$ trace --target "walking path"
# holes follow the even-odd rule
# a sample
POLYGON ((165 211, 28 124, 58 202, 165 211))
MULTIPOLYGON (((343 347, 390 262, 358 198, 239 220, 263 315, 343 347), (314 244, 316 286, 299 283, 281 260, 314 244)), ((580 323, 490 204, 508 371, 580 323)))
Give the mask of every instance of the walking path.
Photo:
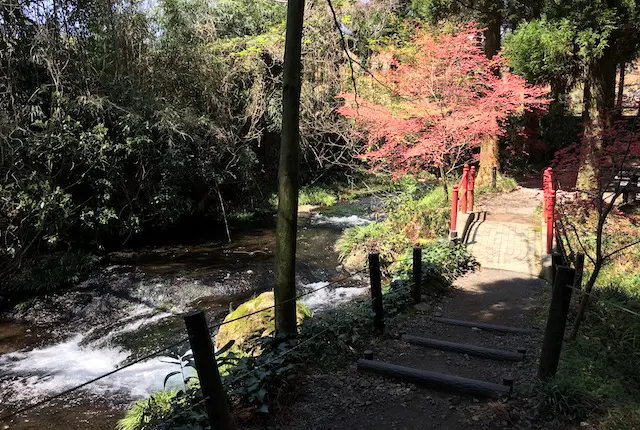
POLYGON ((561 429, 560 423, 540 423, 535 414, 535 407, 531 389, 535 377, 542 334, 540 330, 528 335, 502 334, 435 322, 432 316, 526 328, 536 328, 537 316, 545 290, 543 281, 539 277, 540 233, 536 227, 536 207, 541 200, 538 189, 521 188, 513 192, 481 199, 477 208, 486 212, 486 218, 473 224, 467 244, 482 266, 479 270, 457 280, 451 293, 439 303, 419 303, 413 312, 389 321, 384 336, 373 343, 374 360, 404 366, 501 384, 504 377, 515 378, 514 394, 508 402, 491 401, 466 395, 445 392, 375 375, 360 373, 355 366, 336 372, 306 375, 303 386, 310 387, 300 394, 289 415, 281 417, 279 428, 338 429, 465 429, 524 428, 561 429), (411 335, 510 351, 527 349, 525 361, 510 362, 498 361, 411 345, 401 338, 402 332, 411 335))
POLYGON ((486 213, 486 217, 482 217, 471 226, 466 242, 469 248, 483 268, 499 269, 539 276, 541 269, 540 263, 541 259, 542 243, 540 225, 536 218, 536 208, 542 200, 541 190, 529 188, 521 188, 513 192, 482 199, 475 210, 486 213))

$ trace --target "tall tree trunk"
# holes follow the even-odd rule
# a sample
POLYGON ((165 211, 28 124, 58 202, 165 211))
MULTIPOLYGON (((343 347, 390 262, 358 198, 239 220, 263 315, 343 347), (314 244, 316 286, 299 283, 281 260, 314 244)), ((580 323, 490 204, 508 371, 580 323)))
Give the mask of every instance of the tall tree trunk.
POLYGON ((592 190, 598 188, 597 175, 599 154, 604 142, 603 130, 613 125, 615 94, 616 62, 614 58, 614 48, 609 46, 602 57, 589 65, 586 85, 590 91, 584 101, 583 118, 585 122, 584 140, 581 149, 577 187, 584 190, 592 190))
POLYGON ((551 95, 553 99, 550 106, 549 110, 551 111, 560 112, 560 109, 566 108, 568 104, 567 102, 568 90, 566 81, 562 79, 557 79, 550 82, 551 95))
MULTIPOLYGON (((491 59, 500 51, 501 43, 502 9, 503 7, 502 2, 492 1, 484 23, 486 27, 484 34, 485 39, 484 44, 484 51, 487 58, 491 59)), ((500 168, 499 157, 499 142, 497 136, 491 136, 484 139, 481 145, 480 152, 480 159, 479 168, 476 181, 478 186, 483 186, 490 185, 492 171, 493 167, 500 168)), ((500 70, 496 68, 493 73, 500 74, 500 70)))
POLYGON ((301 44, 303 25, 304 0, 288 0, 283 80, 283 102, 282 125, 279 167, 279 201, 277 215, 276 238, 276 283, 274 291, 276 336, 288 336, 296 334, 295 267, 296 253, 297 211, 298 204, 300 136, 299 127, 299 116, 301 81, 301 44))
POLYGON ((621 117, 623 108, 624 89, 625 79, 625 73, 626 65, 623 61, 620 65, 618 84, 618 88, 616 104, 616 115, 621 117))
POLYGON ((498 139, 494 136, 488 136, 482 140, 480 151, 479 170, 476 179, 476 186, 486 186, 491 184, 492 168, 495 166, 500 171, 498 139))
POLYGON ((502 15, 502 5, 497 2, 489 7, 492 9, 486 16, 484 24, 486 27, 484 34, 485 39, 484 44, 484 51, 487 58, 491 59, 498 53, 501 47, 501 37, 502 15))

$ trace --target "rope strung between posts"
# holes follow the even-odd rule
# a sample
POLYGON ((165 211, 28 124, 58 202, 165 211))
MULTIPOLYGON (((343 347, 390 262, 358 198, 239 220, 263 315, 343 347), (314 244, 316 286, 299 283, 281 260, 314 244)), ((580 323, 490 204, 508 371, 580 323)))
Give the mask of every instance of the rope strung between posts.
POLYGON ((365 268, 351 274, 339 280, 330 283, 324 286, 318 288, 298 295, 292 298, 283 301, 277 304, 272 305, 250 313, 243 316, 211 325, 207 328, 212 329, 218 328, 223 325, 227 324, 258 314, 271 309, 275 309, 277 306, 281 306, 292 301, 296 301, 300 298, 308 295, 313 294, 319 291, 342 283, 348 280, 354 276, 362 273, 366 272, 367 268, 365 268))
POLYGON ((588 293, 580 288, 570 285, 566 286, 570 288, 575 291, 579 294, 586 295, 596 300, 598 300, 611 306, 635 316, 640 318, 640 313, 634 311, 616 303, 612 301, 604 299, 592 293, 588 293))
MULTIPOLYGON (((0 421, 8 420, 16 416, 41 406, 54 400, 65 396, 88 386, 123 370, 154 357, 161 353, 176 347, 190 340, 189 336, 152 352, 118 368, 56 394, 45 398, 37 402, 0 417, 0 421)), ((336 281, 331 282, 326 285, 298 295, 295 297, 273 305, 231 320, 214 324, 208 327, 210 329, 219 327, 260 313, 266 311, 306 296, 342 283, 350 279, 356 275, 366 272, 369 268, 364 268, 345 277, 336 281)), ((284 353, 268 362, 262 364, 259 368, 263 367, 280 358, 323 334, 327 332, 332 327, 329 327, 324 330, 305 340, 288 350, 284 353)), ((401 260, 397 260, 393 263, 411 261, 411 258, 401 260)), ((203 399, 198 404, 203 402, 207 399, 203 399)), ((232 383, 239 379, 237 377, 232 383)))
POLYGON ((19 409, 18 410, 0 417, 0 421, 8 420, 18 415, 33 409, 74 392, 110 376, 118 372, 128 368, 134 365, 154 357, 161 353, 178 346, 190 340, 191 338, 187 337, 180 340, 137 359, 129 363, 111 371, 78 385, 46 398, 35 403, 19 409))

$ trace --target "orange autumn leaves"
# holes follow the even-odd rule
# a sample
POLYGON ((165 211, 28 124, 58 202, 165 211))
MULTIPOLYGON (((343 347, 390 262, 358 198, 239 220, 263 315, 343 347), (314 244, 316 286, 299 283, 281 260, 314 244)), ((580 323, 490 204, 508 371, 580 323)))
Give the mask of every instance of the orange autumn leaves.
POLYGON ((435 36, 423 31, 414 39, 415 53, 410 59, 399 62, 393 52, 382 52, 372 61, 380 71, 374 72, 373 97, 344 93, 340 94, 346 103, 338 110, 342 115, 353 118, 358 130, 362 132, 366 143, 361 155, 374 168, 382 168, 398 174, 426 168, 441 167, 448 170, 463 160, 467 160, 485 138, 503 134, 503 123, 510 116, 520 114, 527 110, 544 108, 548 102, 546 88, 527 84, 523 78, 505 71, 499 76, 494 72, 503 66, 502 58, 487 59, 481 48, 481 31, 471 23, 460 28, 457 32, 435 36))

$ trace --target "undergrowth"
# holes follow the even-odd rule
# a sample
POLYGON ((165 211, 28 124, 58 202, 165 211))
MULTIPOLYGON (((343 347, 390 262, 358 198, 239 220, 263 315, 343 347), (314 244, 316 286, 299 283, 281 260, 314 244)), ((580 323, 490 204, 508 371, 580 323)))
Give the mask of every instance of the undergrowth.
POLYGON ((400 255, 415 245, 423 245, 447 233, 450 211, 442 188, 434 184, 418 184, 390 200, 385 209, 386 216, 384 220, 375 222, 362 226, 356 226, 346 230, 336 244, 341 260, 356 259, 350 266, 360 266, 364 264, 364 260, 369 252, 378 252, 382 260, 389 262, 397 260, 400 255))
POLYGON ((17 272, 8 275, 0 288, 0 299, 2 295, 7 299, 23 299, 39 294, 45 294, 71 287, 86 277, 94 266, 95 257, 90 254, 80 251, 74 252, 56 252, 34 256, 17 272))
MULTIPOLYGON (((619 308, 623 307, 640 315, 640 274, 637 269, 640 264, 640 251, 636 248, 622 254, 605 266, 599 275, 593 293, 597 298, 591 301, 585 318, 575 341, 565 340, 556 378, 540 386, 540 404, 543 412, 557 416, 568 421, 588 421, 594 427, 605 429, 640 429, 640 330, 640 317, 619 308)), ((573 323, 580 296, 574 293, 568 324, 569 328, 573 323)), ((589 245, 593 238, 583 235, 583 243, 589 245)), ((591 266, 587 264, 585 268, 585 280, 590 274, 591 266)), ((614 236, 608 240, 617 240, 614 236)))
POLYGON ((496 183, 496 188, 492 188, 490 185, 478 187, 475 187, 474 191, 477 196, 480 195, 494 193, 502 193, 511 192, 517 189, 518 185, 517 181, 513 178, 509 176, 503 175, 502 173, 498 173, 496 183))

